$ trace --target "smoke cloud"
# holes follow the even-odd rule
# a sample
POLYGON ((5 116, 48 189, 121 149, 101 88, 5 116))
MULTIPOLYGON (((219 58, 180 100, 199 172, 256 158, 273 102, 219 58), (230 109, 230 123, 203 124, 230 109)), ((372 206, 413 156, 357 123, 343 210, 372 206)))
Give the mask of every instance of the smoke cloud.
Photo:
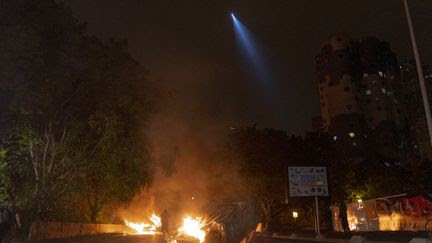
POLYGON ((225 74, 223 70, 208 63, 200 63, 198 59, 184 63, 191 57, 173 63, 167 70, 168 75, 163 78, 164 82, 160 83, 165 94, 158 104, 160 111, 153 116, 146 132, 146 136, 153 146, 152 155, 155 161, 154 181, 151 187, 143 189, 140 194, 135 197, 131 203, 118 211, 118 215, 123 219, 134 220, 141 220, 145 219, 154 212, 160 215, 164 209, 168 209, 172 218, 177 222, 186 214, 197 214, 202 205, 210 200, 228 197, 241 191, 241 180, 234 165, 225 163, 223 151, 226 141, 226 135, 230 126, 237 124, 236 108, 232 106, 233 101, 219 98, 217 94, 231 92, 236 88, 234 81, 232 86, 220 85, 227 83, 226 79, 234 79, 225 74), (179 77, 191 77, 188 79, 179 80, 179 77))

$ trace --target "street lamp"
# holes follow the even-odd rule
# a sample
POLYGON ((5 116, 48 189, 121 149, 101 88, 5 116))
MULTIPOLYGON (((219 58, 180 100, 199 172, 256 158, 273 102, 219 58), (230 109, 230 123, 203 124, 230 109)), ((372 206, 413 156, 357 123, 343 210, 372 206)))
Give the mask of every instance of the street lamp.
POLYGON ((419 55, 415 36, 413 27, 409 8, 407 0, 403 0, 406 15, 412 44, 417 70, 419 81, 422 96, 425 113, 429 135, 430 143, 432 148, 432 120, 429 102, 425 84, 423 72, 420 59, 420 55, 419 55))
POLYGON ((298 212, 297 211, 293 211, 292 214, 293 218, 296 219, 298 218, 298 212))

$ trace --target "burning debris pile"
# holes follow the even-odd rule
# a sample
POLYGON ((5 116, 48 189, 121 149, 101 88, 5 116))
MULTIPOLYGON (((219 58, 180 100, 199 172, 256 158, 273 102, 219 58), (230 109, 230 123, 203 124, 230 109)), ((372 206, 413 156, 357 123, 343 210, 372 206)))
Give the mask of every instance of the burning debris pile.
MULTIPOLYGON (((202 210, 202 217, 185 216, 181 225, 175 230, 171 230, 166 237, 171 240, 199 240, 199 242, 214 243, 224 242, 225 243, 237 243, 244 240, 247 242, 252 236, 261 218, 261 211, 257 200, 250 199, 248 200, 238 200, 210 201, 202 210)), ((126 225, 134 230, 136 234, 162 234, 161 229, 161 219, 154 214, 149 219, 152 223, 133 223, 125 220, 126 225)))
POLYGON ((203 242, 206 236, 206 232, 204 230, 205 225, 205 221, 198 217, 194 218, 190 216, 186 216, 183 221, 183 222, 182 226, 178 229, 178 233, 177 233, 180 237, 183 235, 188 237, 192 237, 197 239, 201 242, 203 242))
POLYGON ((147 235, 162 234, 160 233, 162 232, 158 231, 161 226, 161 221, 160 217, 159 217, 153 213, 151 217, 149 217, 149 221, 152 223, 144 223, 142 222, 138 223, 130 222, 127 220, 125 220, 125 224, 130 228, 134 230, 136 234, 147 235))

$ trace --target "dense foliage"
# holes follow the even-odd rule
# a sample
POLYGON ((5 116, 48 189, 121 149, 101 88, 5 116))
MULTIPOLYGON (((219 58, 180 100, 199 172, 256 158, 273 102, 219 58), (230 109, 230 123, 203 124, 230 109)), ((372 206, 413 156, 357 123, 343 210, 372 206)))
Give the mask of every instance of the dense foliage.
POLYGON ((100 214, 105 207, 130 200, 140 188, 150 183, 149 155, 143 147, 142 131, 152 109, 150 98, 149 83, 145 70, 128 53, 126 41, 114 40, 103 42, 86 34, 85 26, 79 23, 67 8, 53 0, 6 0, 1 2, 0 15, 0 104, 0 191, 1 199, 17 200, 30 218, 51 220, 55 219, 84 221, 113 220, 112 216, 104 216, 100 214))

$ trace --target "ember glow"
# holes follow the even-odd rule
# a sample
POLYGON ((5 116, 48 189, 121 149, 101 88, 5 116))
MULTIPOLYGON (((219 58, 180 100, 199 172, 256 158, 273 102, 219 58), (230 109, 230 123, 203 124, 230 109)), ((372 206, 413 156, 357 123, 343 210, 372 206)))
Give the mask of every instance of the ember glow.
POLYGON ((134 230, 136 234, 147 235, 161 234, 162 233, 156 230, 161 226, 161 221, 160 217, 159 217, 153 213, 151 217, 148 219, 152 222, 150 223, 141 223, 143 222, 138 223, 130 222, 127 220, 125 220, 125 224, 130 228, 134 230))
POLYGON ((203 242, 205 238, 205 231, 203 230, 204 224, 205 222, 200 218, 199 217, 193 218, 190 216, 186 216, 183 221, 183 222, 182 226, 178 229, 179 233, 196 238, 200 240, 200 242, 203 242))

